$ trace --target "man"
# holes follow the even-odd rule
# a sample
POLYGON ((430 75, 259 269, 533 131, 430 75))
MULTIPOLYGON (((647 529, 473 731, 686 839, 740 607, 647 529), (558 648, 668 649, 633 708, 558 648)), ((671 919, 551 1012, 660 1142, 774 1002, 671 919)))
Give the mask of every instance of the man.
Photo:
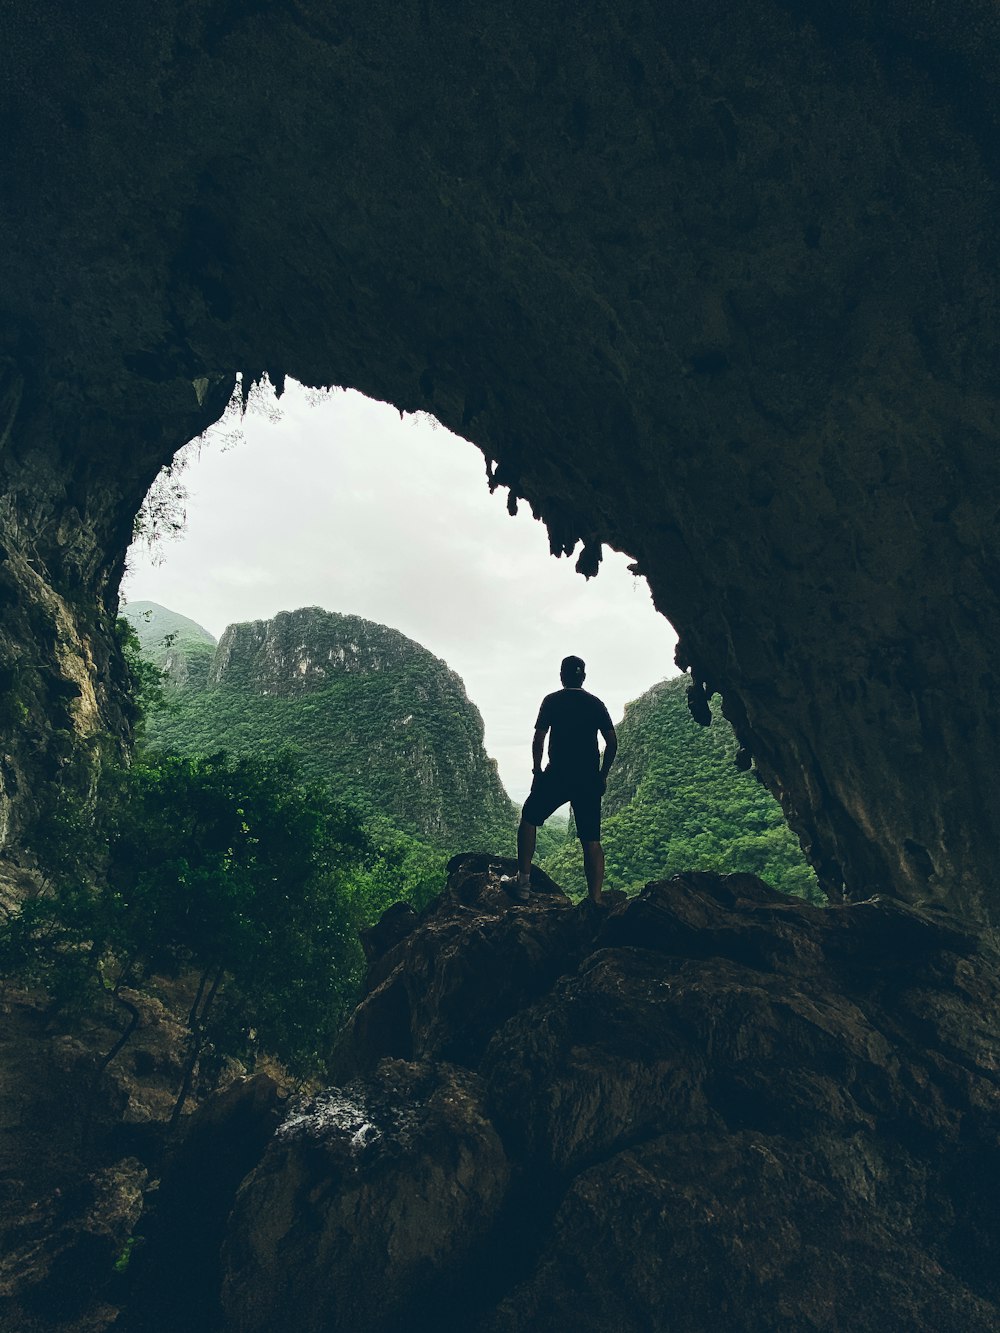
POLYGON ((601 799, 605 791, 607 776, 617 752, 617 737, 605 704, 582 688, 586 674, 584 661, 570 655, 561 662, 560 675, 563 689, 545 696, 540 707, 532 742, 533 784, 523 808, 517 837, 518 876, 503 882, 515 901, 524 902, 529 898, 530 870, 539 825, 567 801, 571 804, 582 849, 589 895, 592 902, 601 904, 604 873, 604 855, 600 840, 601 799), (598 733, 605 739, 603 762, 599 759, 598 733), (547 767, 542 767, 546 734, 549 738, 547 767))

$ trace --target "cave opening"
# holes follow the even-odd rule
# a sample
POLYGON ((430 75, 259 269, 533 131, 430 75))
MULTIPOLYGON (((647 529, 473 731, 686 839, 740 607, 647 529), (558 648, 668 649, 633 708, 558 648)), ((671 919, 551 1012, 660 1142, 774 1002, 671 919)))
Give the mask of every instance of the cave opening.
POLYGON ((615 718, 648 688, 675 674, 676 633, 653 605, 646 581, 623 552, 604 549, 597 577, 583 578, 568 559, 552 559, 546 528, 501 487, 488 487, 480 452, 427 412, 405 413, 350 389, 309 389, 289 378, 279 396, 265 375, 242 402, 239 388, 220 420, 182 450, 157 477, 138 516, 121 588, 123 607, 153 603, 190 618, 219 639, 227 626, 311 606, 356 616, 400 631, 444 660, 459 674, 485 722, 487 752, 497 761, 504 785, 516 802, 525 798, 530 780, 529 736, 540 697, 557 686, 558 662, 570 651, 588 662, 588 687, 599 693, 615 718))
POLYGON ((171 4, 151 29, 142 17, 52 26, 35 15, 11 26, 9 220, 3 329, 3 663, 8 695, 0 780, 0 834, 13 849, 59 757, 68 698, 81 734, 122 724, 110 623, 137 490, 225 404, 227 367, 292 367, 305 381, 346 383, 411 410, 422 407, 484 448, 519 497, 530 497, 560 548, 582 539, 586 563, 607 543, 634 554, 697 679, 722 696, 741 743, 805 840, 824 883, 860 900, 880 892, 992 920, 999 728, 992 657, 1000 623, 996 567, 996 182, 988 139, 995 46, 977 27, 932 20, 916 45, 905 12, 803 23, 787 6, 711 14, 655 7, 541 28, 516 13, 453 23, 448 11, 357 13, 314 29, 294 8, 236 13, 216 24, 171 4))
MULTIPOLYGON (((603 926, 583 968, 575 935, 550 998, 538 1005, 534 947, 521 974, 505 964, 516 934, 456 915, 460 950, 426 949, 388 989, 382 1017, 395 1022, 403 995, 438 996, 407 1049, 422 1060, 449 1056, 447 1022, 475 1017, 482 1040, 470 1067, 430 1088, 444 1106, 472 1097, 482 1067, 521 1181, 556 1162, 567 1187, 558 1220, 537 1231, 537 1194, 511 1213, 526 1261, 497 1316, 461 1325, 520 1333, 541 1324, 716 1329, 727 1317, 752 1331, 812 1325, 994 1332, 998 1324, 996 1019, 1000 980, 991 934, 966 926, 995 925, 1000 729, 995 659, 1000 630, 998 331, 997 10, 989 5, 775 3, 544 7, 190 2, 145 9, 99 2, 74 16, 16 3, 5 27, 3 297, 0 324, 0 847, 16 859, 41 797, 60 780, 74 745, 128 730, 125 671, 113 631, 120 575, 134 512, 157 468, 226 405, 228 367, 290 367, 435 416, 496 459, 495 478, 543 515, 556 543, 630 550, 679 636, 702 700, 720 695, 745 751, 802 836, 825 887, 842 885, 851 905, 817 913, 743 904, 689 883, 625 913, 612 938, 603 926), (515 1027, 484 1068, 479 1053, 511 1019, 487 1007, 518 974, 529 979, 512 1007, 515 1027), (422 959, 468 956, 462 987, 429 987, 422 959), (484 944, 503 969, 483 971, 484 944)), ((312 1192, 287 1208, 245 1193, 247 1222, 304 1219, 301 1256, 277 1243, 265 1268, 251 1232, 228 1281, 234 1328, 315 1324, 316 1186, 294 1161, 285 1179, 312 1192)), ((329 1293, 407 1299, 406 1273, 359 1281, 387 1246, 384 1231, 359 1234, 329 1293)), ((92 1229, 55 1259, 62 1277, 98 1273, 92 1229)), ((494 1151, 470 1137, 487 1200, 504 1200, 494 1151)), ((485 1282, 511 1278, 504 1245, 483 1248, 485 1282)), ((473 1218, 465 1195, 448 1219, 457 1240, 473 1218)), ((216 1256, 202 1229, 183 1226, 191 1251, 216 1256)), ((202 1177, 181 1219, 206 1215, 202 1177)), ((387 1327, 347 1311, 331 1328, 387 1327)), ((331 1212, 329 1236, 354 1223, 331 1212)), ((219 1228, 233 1196, 216 1194, 219 1228)))

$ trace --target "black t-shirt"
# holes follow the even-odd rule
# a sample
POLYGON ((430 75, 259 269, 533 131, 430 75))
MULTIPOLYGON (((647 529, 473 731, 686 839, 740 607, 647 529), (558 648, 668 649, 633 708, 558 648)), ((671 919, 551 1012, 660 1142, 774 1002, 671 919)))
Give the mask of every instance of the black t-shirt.
POLYGON ((535 729, 550 729, 548 748, 549 763, 553 769, 574 774, 596 773, 599 767, 598 731, 610 731, 613 725, 605 705, 597 697, 580 688, 564 688, 545 697, 540 707, 535 729))

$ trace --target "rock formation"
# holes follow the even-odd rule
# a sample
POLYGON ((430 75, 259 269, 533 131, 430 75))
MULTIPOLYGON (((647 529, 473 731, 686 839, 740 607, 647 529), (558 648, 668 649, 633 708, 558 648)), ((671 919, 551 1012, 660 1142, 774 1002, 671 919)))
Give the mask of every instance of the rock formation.
POLYGON ((604 541, 632 553, 677 628, 697 681, 723 693, 727 714, 804 841, 826 889, 943 902, 972 917, 996 916, 997 751, 998 509, 997 78, 1000 18, 988 2, 802 0, 588 3, 564 13, 521 0, 507 6, 263 3, 164 0, 154 11, 101 0, 73 14, 21 2, 5 10, 0 345, 0 834, 15 851, 40 785, 62 774, 72 739, 126 731, 110 620, 134 514, 159 467, 224 409, 237 371, 352 386, 407 409, 425 408, 484 450, 492 479, 545 517, 555 552, 583 545, 578 567, 593 574, 604 541))
POLYGON ((103 1059, 121 1032, 97 1014, 76 1022, 35 998, 5 987, 0 1035, 0 1328, 11 1333, 97 1333, 111 1324, 117 1312, 116 1263, 129 1250, 135 1228, 149 1205, 144 1186, 152 1181, 157 1145, 170 1115, 184 1063, 186 1028, 173 1010, 150 993, 125 992, 141 1016, 140 1027, 126 1054, 105 1068, 103 1059))
POLYGON ((823 909, 775 893, 750 875, 688 875, 655 884, 604 914, 571 906, 553 885, 539 882, 529 906, 510 906, 486 857, 453 860, 448 890, 418 918, 397 911, 369 940, 372 965, 367 991, 332 1059, 339 1085, 291 1109, 235 1200, 224 1249, 223 1304, 233 1333, 340 1333, 433 1327, 453 1333, 534 1333, 541 1328, 626 1333, 801 1333, 805 1329, 867 1333, 990 1333, 1000 1324, 1000 1232, 996 1220, 998 1083, 992 1021, 1000 995, 1000 958, 992 941, 945 915, 880 900, 823 909))
POLYGON ((196 655, 198 674, 190 669, 190 648, 169 673, 181 687, 171 695, 170 708, 150 716, 146 730, 150 744, 197 755, 224 750, 257 753, 293 747, 308 778, 328 784, 335 795, 450 853, 458 846, 513 846, 516 812, 484 747, 484 724, 460 677, 432 653, 397 630, 364 619, 315 607, 280 613, 272 619, 229 625, 208 662, 196 655))

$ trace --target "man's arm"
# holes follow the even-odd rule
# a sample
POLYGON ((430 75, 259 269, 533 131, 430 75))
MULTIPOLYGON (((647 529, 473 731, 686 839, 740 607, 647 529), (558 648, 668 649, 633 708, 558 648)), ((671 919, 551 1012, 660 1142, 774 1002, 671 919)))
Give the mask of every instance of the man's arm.
POLYGON ((614 727, 610 723, 606 726, 602 725, 600 729, 605 742, 605 746, 600 773, 602 790, 606 788, 607 777, 617 753, 618 745, 617 737, 614 727))
POLYGON ((533 774, 539 773, 542 768, 545 738, 548 731, 548 726, 536 726, 532 742, 532 758, 533 774))

